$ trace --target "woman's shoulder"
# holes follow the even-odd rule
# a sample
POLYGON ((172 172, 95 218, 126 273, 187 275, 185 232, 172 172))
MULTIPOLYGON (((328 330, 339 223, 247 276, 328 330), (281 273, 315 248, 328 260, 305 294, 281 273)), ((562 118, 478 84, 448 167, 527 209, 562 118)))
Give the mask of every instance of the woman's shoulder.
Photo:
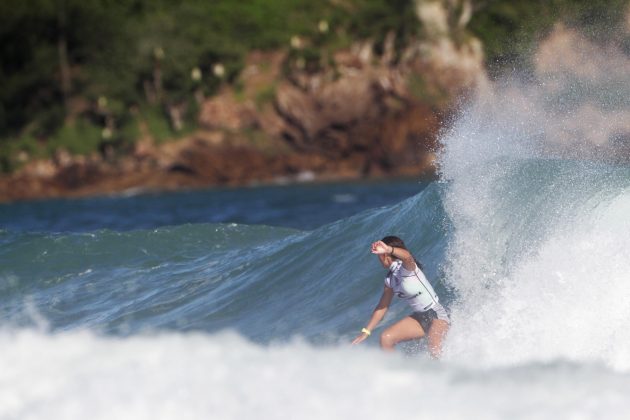
POLYGON ((414 263, 414 268, 411 270, 409 270, 402 265, 404 264, 400 264, 400 267, 398 268, 397 275, 400 276, 405 277, 413 275, 420 273, 422 273, 421 267, 416 263, 418 262, 414 263))

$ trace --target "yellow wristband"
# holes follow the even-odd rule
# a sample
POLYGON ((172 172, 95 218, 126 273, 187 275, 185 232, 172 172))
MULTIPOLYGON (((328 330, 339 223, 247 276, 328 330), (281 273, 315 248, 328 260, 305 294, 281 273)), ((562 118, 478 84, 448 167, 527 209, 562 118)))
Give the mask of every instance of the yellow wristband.
POLYGON ((367 334, 369 336, 371 335, 371 331, 366 328, 362 328, 361 332, 367 334))

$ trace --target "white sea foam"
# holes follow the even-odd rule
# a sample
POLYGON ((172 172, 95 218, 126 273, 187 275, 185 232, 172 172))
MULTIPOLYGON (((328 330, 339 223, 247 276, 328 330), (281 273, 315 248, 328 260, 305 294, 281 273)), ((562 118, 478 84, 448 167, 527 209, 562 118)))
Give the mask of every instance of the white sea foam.
POLYGON ((298 342, 267 347, 254 345, 233 334, 205 335, 167 334, 120 339, 98 337, 84 331, 51 335, 27 330, 0 333, 0 418, 25 420, 46 419, 131 419, 135 420, 184 419, 373 419, 394 418, 451 419, 623 419, 630 408, 630 402, 626 397, 630 375, 612 371, 602 366, 565 364, 527 365, 505 369, 479 369, 386 354, 369 347, 317 348, 298 342))
MULTIPOLYGON (((630 311, 627 297, 630 293, 630 218, 630 193, 607 203, 602 203, 588 215, 588 219, 577 218, 556 229, 543 243, 534 245, 535 252, 516 263, 506 276, 500 278, 489 288, 469 277, 462 288, 467 290, 468 300, 454 307, 453 327, 449 341, 449 356, 457 360, 477 361, 492 364, 509 364, 560 359, 582 362, 600 362, 621 370, 630 370, 630 332, 627 327, 630 311)), ((460 257, 457 262, 462 264, 457 274, 465 276, 466 264, 481 263, 460 257)))

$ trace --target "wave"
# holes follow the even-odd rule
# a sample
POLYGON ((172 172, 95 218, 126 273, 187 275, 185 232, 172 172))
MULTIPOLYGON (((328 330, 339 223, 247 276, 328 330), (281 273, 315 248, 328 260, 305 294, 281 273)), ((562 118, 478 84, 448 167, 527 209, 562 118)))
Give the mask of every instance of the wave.
MULTIPOLYGON (((40 323, 53 334, 84 328, 98 333, 126 337, 159 332, 215 334, 229 329, 258 344, 278 343, 299 337, 314 345, 346 344, 366 322, 382 290, 383 269, 369 251, 369 243, 388 234, 401 236, 424 265, 428 276, 453 317, 443 356, 448 362, 487 368, 510 367, 563 360, 574 363, 603 364, 620 372, 630 369, 630 334, 624 324, 630 317, 630 307, 625 300, 630 291, 630 168, 616 159, 595 160, 598 153, 579 154, 585 139, 569 142, 570 154, 553 136, 567 119, 574 126, 569 109, 546 113, 549 98, 540 91, 509 86, 489 100, 482 97, 465 107, 442 139, 444 146, 439 157, 440 177, 420 193, 393 206, 375 208, 309 231, 241 224, 196 224, 122 232, 104 230, 85 233, 29 233, 0 230, 0 318, 4 328, 19 330, 40 323)), ((392 306, 383 325, 408 313, 404 303, 392 306)), ((415 353, 419 347, 413 342, 404 350, 415 353)))
POLYGON ((236 329, 249 338, 263 342, 299 335, 316 342, 328 342, 342 339, 361 326, 380 292, 383 273, 377 261, 369 252, 369 243, 392 232, 406 238, 433 275, 439 275, 439 263, 445 247, 438 185, 408 200, 391 207, 376 208, 308 232, 262 226, 232 225, 191 225, 121 233, 109 231, 69 234, 6 234, 4 240, 7 244, 1 257, 4 263, 1 273, 5 286, 0 295, 9 312, 3 319, 9 319, 12 326, 29 325, 31 316, 24 309, 24 296, 28 296, 35 308, 48 320, 52 331, 88 327, 107 333, 127 334, 163 328, 212 332, 228 328, 236 329))
MULTIPOLYGON (((348 342, 367 320, 382 291, 383 270, 369 251, 371 241, 391 233, 403 237, 426 267, 426 271, 452 315, 453 325, 446 344, 444 359, 474 366, 505 366, 561 360, 604 364, 620 370, 630 369, 630 338, 624 326, 630 314, 625 298, 630 290, 630 240, 627 215, 630 210, 630 171, 628 167, 555 159, 517 158, 506 155, 467 169, 467 176, 434 183, 418 195, 393 206, 376 208, 308 232, 263 226, 229 225, 192 225, 128 232, 99 231, 87 234, 3 234, 2 273, 4 287, 0 289, 4 323, 12 328, 33 325, 35 319, 44 319, 50 332, 87 328, 102 333, 126 336, 157 331, 217 333, 228 328, 259 344, 289 340, 298 335, 312 344, 327 345, 348 342)), ((402 302, 392 306, 382 326, 404 315, 408 310, 402 302)), ((404 350, 415 354, 419 344, 411 342, 404 350)))

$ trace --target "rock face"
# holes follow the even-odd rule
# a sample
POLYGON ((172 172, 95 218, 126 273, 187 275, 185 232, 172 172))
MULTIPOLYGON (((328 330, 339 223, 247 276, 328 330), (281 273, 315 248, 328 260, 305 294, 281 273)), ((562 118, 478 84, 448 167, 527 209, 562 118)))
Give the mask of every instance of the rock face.
POLYGON ((403 51, 395 51, 393 34, 386 40, 383 55, 375 56, 371 42, 358 43, 329 57, 323 57, 317 69, 304 69, 297 54, 282 52, 254 52, 249 55, 239 83, 239 90, 226 86, 215 96, 201 103, 198 131, 184 139, 158 146, 146 132, 131 154, 114 160, 104 156, 74 157, 62 152, 53 162, 30 162, 19 172, 0 180, 0 201, 40 197, 73 196, 109 193, 132 189, 170 189, 201 186, 283 182, 299 180, 351 179, 388 176, 430 176, 434 170, 432 163, 439 130, 455 99, 482 84, 485 79, 480 46, 473 40, 465 45, 458 45, 445 36, 414 43, 403 51))

